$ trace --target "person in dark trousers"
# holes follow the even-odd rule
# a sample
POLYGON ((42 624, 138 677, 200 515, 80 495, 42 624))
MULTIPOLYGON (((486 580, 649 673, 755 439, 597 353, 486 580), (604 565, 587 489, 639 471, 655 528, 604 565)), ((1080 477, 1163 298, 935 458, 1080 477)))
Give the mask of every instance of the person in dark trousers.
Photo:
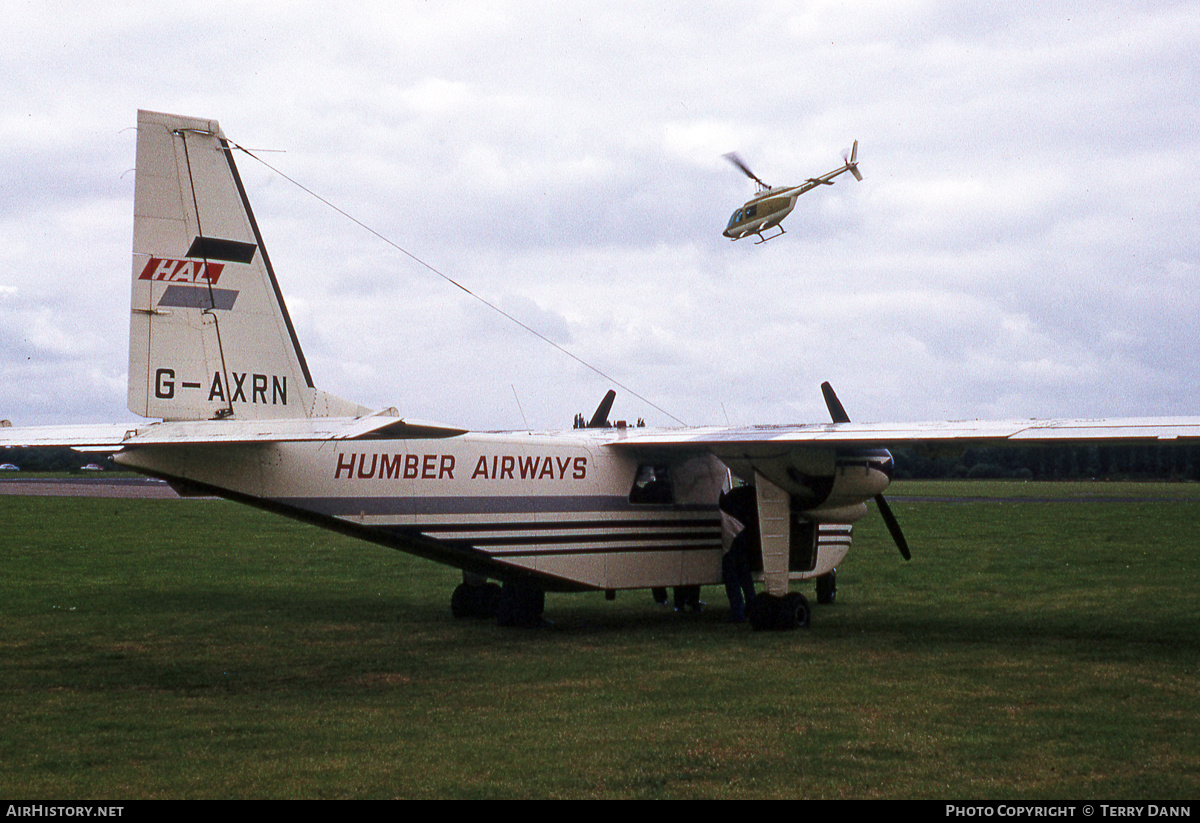
POLYGON ((748 525, 734 537, 729 550, 723 557, 722 566, 723 581, 730 606, 730 622, 742 623, 746 621, 746 606, 756 595, 754 587, 749 557, 749 545, 756 536, 757 529, 748 525))
POLYGON ((757 512, 755 490, 748 486, 741 486, 722 494, 719 502, 724 528, 731 530, 739 528, 722 560, 722 576, 730 606, 730 622, 746 622, 746 606, 755 596, 750 559, 752 549, 758 540, 757 512))

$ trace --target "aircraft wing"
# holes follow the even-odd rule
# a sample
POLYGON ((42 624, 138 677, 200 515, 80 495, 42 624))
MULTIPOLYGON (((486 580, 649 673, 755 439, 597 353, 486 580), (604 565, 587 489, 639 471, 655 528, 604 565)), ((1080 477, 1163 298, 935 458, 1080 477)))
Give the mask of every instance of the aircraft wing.
POLYGON ((716 427, 669 430, 625 429, 610 443, 611 447, 638 450, 694 451, 707 450, 719 455, 769 455, 807 447, 844 448, 899 448, 908 447, 963 448, 1006 445, 1025 446, 1064 444, 1143 444, 1161 442, 1200 440, 1200 417, 1148 417, 1136 418, 1064 419, 1001 421, 959 421, 900 423, 837 423, 782 426, 716 427))
POLYGON ((321 417, 293 419, 175 421, 142 424, 114 424, 0 428, 0 447, 24 447, 55 446, 97 451, 114 450, 128 446, 344 440, 367 438, 434 438, 460 435, 466 430, 427 422, 399 419, 392 412, 360 417, 321 417))

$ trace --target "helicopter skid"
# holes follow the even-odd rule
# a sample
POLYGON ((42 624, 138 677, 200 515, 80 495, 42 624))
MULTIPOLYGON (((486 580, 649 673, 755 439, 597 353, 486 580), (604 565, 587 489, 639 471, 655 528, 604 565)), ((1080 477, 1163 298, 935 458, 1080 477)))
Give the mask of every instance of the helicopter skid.
POLYGON ((755 245, 764 243, 771 239, 774 239, 786 233, 781 224, 776 224, 775 227, 779 229, 779 233, 766 236, 763 235, 761 230, 755 233, 761 238, 755 242, 755 245))

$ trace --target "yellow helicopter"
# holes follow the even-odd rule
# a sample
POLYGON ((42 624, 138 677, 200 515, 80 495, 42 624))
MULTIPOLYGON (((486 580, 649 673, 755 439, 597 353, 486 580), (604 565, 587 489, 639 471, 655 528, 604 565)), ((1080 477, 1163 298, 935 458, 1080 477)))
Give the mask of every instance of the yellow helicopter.
POLYGON ((752 234, 758 235, 757 245, 786 233, 780 223, 793 209, 799 196, 820 185, 832 185, 835 178, 848 170, 859 182, 863 179, 857 168, 857 140, 855 140, 848 157, 843 156, 844 164, 837 169, 817 178, 810 178, 798 186, 784 187, 770 187, 754 174, 736 153, 728 153, 723 156, 757 184, 756 194, 732 214, 723 235, 732 240, 737 240, 752 234), (765 237, 761 232, 776 226, 780 232, 765 237))

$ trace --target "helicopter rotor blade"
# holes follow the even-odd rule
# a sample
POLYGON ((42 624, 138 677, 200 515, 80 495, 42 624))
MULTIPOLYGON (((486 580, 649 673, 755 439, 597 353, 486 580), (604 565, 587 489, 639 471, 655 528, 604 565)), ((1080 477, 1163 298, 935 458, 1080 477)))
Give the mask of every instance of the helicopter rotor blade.
MULTIPOLYGON (((911 554, 906 540, 900 526, 884 496, 880 493, 874 497, 880 513, 891 536, 905 560, 911 560, 911 554)), ((849 417, 829 382, 823 382, 821 387, 824 398, 833 423, 850 423, 849 417)))
POLYGON ((728 160, 740 170, 749 178, 753 180, 760 186, 767 187, 749 168, 736 152, 730 152, 723 155, 724 158, 728 160))

